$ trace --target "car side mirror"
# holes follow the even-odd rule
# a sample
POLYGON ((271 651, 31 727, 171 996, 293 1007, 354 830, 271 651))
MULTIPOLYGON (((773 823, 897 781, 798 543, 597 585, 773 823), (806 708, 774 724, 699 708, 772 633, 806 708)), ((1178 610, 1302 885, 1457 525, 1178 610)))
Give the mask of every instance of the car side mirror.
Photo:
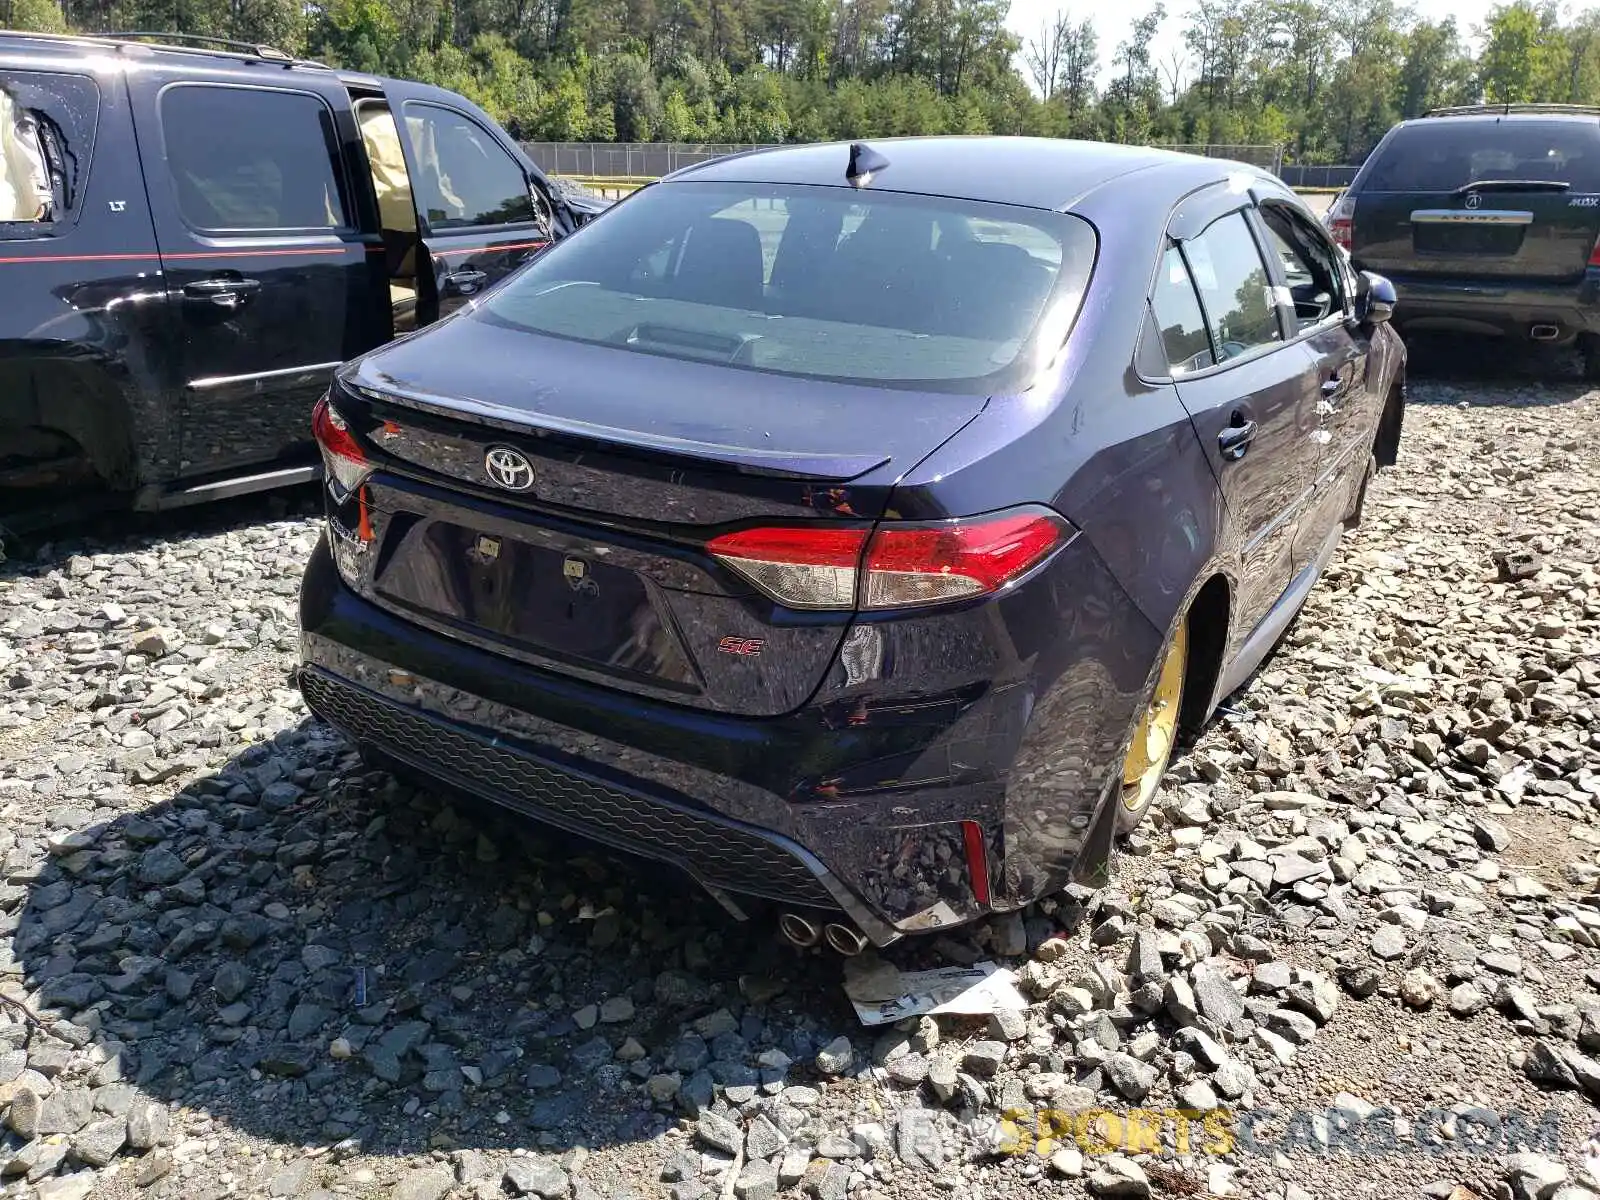
POLYGON ((1364 327, 1373 327, 1391 321, 1397 300, 1397 294, 1392 282, 1385 277, 1368 271, 1362 271, 1359 276, 1356 303, 1356 320, 1364 327))

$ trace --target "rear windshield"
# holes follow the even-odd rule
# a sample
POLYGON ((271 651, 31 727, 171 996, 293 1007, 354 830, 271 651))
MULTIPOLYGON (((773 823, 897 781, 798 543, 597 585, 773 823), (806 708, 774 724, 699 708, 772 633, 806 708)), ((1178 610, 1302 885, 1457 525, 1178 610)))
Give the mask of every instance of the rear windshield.
POLYGON ((679 182, 649 187, 556 246, 483 301, 478 317, 531 331, 642 352, 785 374, 952 391, 985 390, 1026 359, 1034 340, 1064 339, 1092 270, 1096 238, 1088 223, 1068 215, 1007 206, 828 187, 679 182))
POLYGON ((1364 190, 1414 192, 1449 192, 1486 181, 1522 180, 1567 183, 1572 191, 1600 192, 1600 124, 1588 122, 1541 122, 1520 120, 1455 122, 1444 120, 1404 126, 1385 144, 1364 190))

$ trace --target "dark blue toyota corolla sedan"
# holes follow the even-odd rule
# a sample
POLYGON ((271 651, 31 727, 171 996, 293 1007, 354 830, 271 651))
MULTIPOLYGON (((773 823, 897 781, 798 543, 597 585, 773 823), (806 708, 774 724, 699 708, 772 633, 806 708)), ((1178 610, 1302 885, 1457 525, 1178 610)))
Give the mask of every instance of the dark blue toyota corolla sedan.
POLYGON ((739 155, 678 173, 619 204, 451 319, 348 365, 314 416, 327 470, 327 529, 303 583, 301 689, 313 710, 382 760, 616 847, 679 864, 737 915, 744 895, 778 902, 790 938, 851 950, 1005 911, 1105 867, 1114 841, 1148 809, 1174 750, 1271 648, 1360 512, 1367 481, 1398 450, 1405 351, 1388 325, 1394 292, 1382 278, 1359 275, 1290 191, 1254 168, 1152 150, 1060 141, 981 137, 808 146, 739 155))

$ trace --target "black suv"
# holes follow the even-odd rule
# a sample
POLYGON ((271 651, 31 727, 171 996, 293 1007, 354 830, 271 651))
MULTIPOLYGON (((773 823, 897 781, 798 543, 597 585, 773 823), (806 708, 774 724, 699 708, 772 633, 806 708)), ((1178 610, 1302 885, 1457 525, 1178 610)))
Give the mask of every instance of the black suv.
POLYGON ((556 190, 504 131, 468 100, 439 88, 334 70, 263 47, 154 34, 79 38, 0 32, 0 312, 0 529, 19 530, 111 498, 151 510, 313 478, 319 467, 309 416, 335 365, 456 309, 604 206, 556 190), (153 36, 197 45, 149 44, 153 36))
POLYGON ((1515 104, 1446 109, 1395 126, 1382 140, 1327 216, 1329 230, 1350 252, 1357 267, 1382 273, 1396 284, 1400 298, 1393 321, 1405 331, 1441 330, 1581 347, 1588 379, 1600 378, 1600 108, 1515 104))

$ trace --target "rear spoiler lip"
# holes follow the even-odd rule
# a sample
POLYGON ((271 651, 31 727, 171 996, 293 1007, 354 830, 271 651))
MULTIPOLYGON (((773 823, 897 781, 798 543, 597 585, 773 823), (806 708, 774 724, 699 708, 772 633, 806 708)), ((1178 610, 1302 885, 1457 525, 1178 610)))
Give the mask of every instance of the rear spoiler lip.
POLYGON ((892 456, 884 454, 835 454, 725 445, 619 428, 462 397, 416 393, 399 387, 387 379, 376 386, 361 381, 356 371, 341 374, 339 384, 369 399, 411 408, 434 415, 455 418, 467 415, 480 425, 527 437, 564 436, 595 443, 605 448, 625 452, 641 450, 686 460, 702 467, 719 467, 743 474, 793 480, 838 483, 849 482, 890 463, 892 456))

